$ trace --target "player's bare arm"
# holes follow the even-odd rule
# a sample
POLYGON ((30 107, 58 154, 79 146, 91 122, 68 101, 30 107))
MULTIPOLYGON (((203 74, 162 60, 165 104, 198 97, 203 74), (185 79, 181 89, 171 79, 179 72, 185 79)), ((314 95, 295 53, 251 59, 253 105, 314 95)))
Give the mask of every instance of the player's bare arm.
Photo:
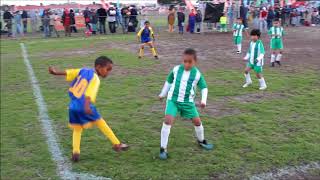
POLYGON ((53 75, 57 75, 66 76, 66 71, 61 71, 56 69, 55 67, 51 66, 48 68, 49 73, 53 75))

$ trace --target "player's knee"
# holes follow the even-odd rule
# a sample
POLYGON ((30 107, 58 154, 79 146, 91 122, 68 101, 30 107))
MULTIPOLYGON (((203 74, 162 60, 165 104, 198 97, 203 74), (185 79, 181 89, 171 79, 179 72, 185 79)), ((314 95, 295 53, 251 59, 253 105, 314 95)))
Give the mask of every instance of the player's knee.
POLYGON ((200 126, 201 124, 201 119, 199 118, 194 118, 193 120, 193 124, 196 126, 200 126))
POLYGON ((170 116, 171 115, 167 115, 166 114, 164 123, 167 125, 172 125, 174 120, 174 117, 170 116))

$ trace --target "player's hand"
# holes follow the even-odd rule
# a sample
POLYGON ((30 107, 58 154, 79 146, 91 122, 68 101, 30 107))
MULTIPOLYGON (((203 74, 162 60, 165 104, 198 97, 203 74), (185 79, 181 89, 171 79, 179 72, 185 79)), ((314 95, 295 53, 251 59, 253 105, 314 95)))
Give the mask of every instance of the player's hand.
POLYGON ((92 115, 92 111, 90 107, 86 108, 88 107, 85 108, 85 113, 90 115, 91 113, 92 115))
POLYGON ((57 73, 56 69, 52 66, 51 65, 48 69, 49 73, 55 75, 57 73))
POLYGON ((162 101, 163 101, 164 97, 158 96, 159 100, 162 101))
POLYGON ((201 103, 200 106, 203 110, 206 106, 206 104, 205 103, 201 103))

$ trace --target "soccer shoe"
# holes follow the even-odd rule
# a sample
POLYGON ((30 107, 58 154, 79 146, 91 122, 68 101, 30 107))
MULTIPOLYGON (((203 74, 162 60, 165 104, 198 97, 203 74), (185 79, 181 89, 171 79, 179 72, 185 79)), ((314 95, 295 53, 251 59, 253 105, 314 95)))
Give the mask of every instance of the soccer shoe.
POLYGON ((80 154, 78 153, 73 153, 72 156, 72 158, 71 158, 73 162, 78 162, 80 159, 80 154))
POLYGON ((260 90, 264 90, 268 87, 266 86, 262 86, 258 89, 260 90))
POLYGON ((137 57, 140 59, 143 57, 139 56, 137 57))
POLYGON ((281 65, 280 61, 276 61, 276 62, 280 67, 281 65))
POLYGON ((214 146, 212 145, 214 144, 210 144, 206 142, 208 141, 204 140, 202 142, 198 141, 199 146, 204 149, 207 150, 212 150, 214 146))
POLYGON ((159 57, 158 56, 154 56, 155 59, 159 59, 159 57))
POLYGON ((129 146, 126 144, 120 143, 122 144, 117 144, 113 146, 113 149, 117 152, 124 151, 128 150, 129 146))
POLYGON ((252 82, 247 82, 241 87, 245 88, 252 84, 252 82))
POLYGON ((160 152, 159 157, 161 160, 166 160, 168 158, 168 154, 164 148, 160 148, 160 152))

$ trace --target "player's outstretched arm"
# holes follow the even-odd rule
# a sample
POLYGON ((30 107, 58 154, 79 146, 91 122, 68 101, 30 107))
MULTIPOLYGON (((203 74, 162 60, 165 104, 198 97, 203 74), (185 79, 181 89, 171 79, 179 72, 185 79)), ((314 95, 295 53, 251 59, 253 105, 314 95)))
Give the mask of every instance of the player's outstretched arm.
POLYGON ((66 76, 66 74, 67 76, 66 71, 60 71, 55 68, 56 67, 50 66, 48 69, 49 73, 53 75, 57 75, 66 76))
POLYGON ((160 94, 159 95, 159 99, 161 100, 165 97, 166 97, 167 94, 170 89, 171 85, 167 80, 164 85, 160 94))

